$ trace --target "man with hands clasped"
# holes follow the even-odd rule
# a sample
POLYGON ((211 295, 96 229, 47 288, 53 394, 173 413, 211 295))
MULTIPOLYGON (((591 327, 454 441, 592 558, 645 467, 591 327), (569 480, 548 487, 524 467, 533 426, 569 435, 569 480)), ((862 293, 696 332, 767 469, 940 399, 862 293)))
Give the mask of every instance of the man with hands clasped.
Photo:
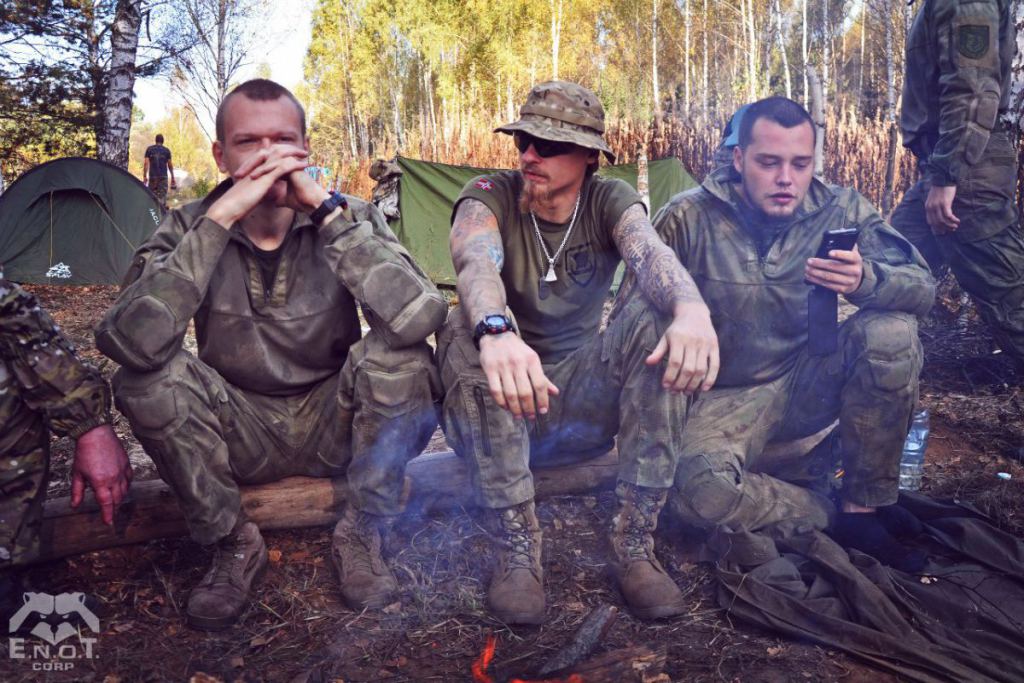
POLYGON ((656 216, 654 226, 694 277, 711 311, 720 342, 722 369, 715 388, 696 399, 687 422, 671 506, 696 526, 756 530, 782 523, 829 527, 839 541, 902 569, 919 570, 924 559, 901 546, 891 504, 896 503, 901 450, 915 403, 922 360, 915 316, 928 312, 936 290, 923 259, 855 190, 828 186, 814 178, 815 127, 805 109, 789 99, 773 97, 752 104, 743 116, 732 166, 716 169, 700 187, 677 195, 656 216), (763 454, 768 443, 812 436, 838 419, 843 470, 840 511, 821 494, 799 485, 823 478, 826 469, 812 462, 772 462, 763 454), (825 258, 815 257, 827 232, 853 229, 858 237, 852 249, 831 249, 825 258), (836 328, 835 296, 840 294, 860 309, 836 328))
POLYGON ((612 562, 627 604, 642 618, 670 617, 683 609, 681 592, 654 556, 652 535, 673 478, 688 401, 686 395, 713 386, 718 369, 717 342, 708 311, 688 274, 653 231, 640 197, 626 183, 594 176, 600 152, 612 156, 603 138, 604 110, 594 93, 574 83, 551 81, 534 86, 520 112, 520 119, 496 130, 512 136, 520 154, 520 169, 481 176, 468 183, 455 205, 450 239, 460 301, 438 339, 438 360, 445 392, 443 419, 449 444, 467 461, 478 504, 488 511, 494 539, 501 551, 487 595, 492 612, 505 622, 535 624, 544 620, 540 527, 536 515, 530 465, 577 461, 605 453, 618 435, 620 470, 616 491, 620 503, 611 528, 612 562), (605 329, 600 331, 602 311, 618 263, 624 259, 640 285, 619 302, 605 329))
POLYGON ((187 617, 193 626, 214 630, 232 624, 245 609, 249 588, 268 560, 261 532, 240 507, 239 484, 268 482, 292 475, 335 476, 348 473, 352 497, 334 531, 332 556, 346 601, 355 609, 384 606, 398 585, 381 557, 382 533, 399 512, 405 462, 422 450, 436 425, 434 397, 440 390, 426 339, 443 322, 445 301, 390 231, 374 205, 325 191, 303 171, 308 153, 304 110, 291 93, 272 81, 256 79, 236 87, 219 106, 213 152, 220 170, 229 175, 207 198, 171 212, 135 257, 122 294, 96 330, 98 348, 122 365, 113 380, 115 401, 179 501, 194 541, 214 547, 213 566, 188 598, 187 617), (195 321, 198 356, 181 348, 189 320, 195 321), (356 310, 358 303, 371 330, 362 336, 356 310))

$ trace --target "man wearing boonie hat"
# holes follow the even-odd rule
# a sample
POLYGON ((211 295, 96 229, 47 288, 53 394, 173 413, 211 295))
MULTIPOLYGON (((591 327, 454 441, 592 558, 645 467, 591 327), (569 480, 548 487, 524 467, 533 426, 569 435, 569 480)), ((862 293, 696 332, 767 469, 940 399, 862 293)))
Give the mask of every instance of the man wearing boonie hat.
POLYGON ((574 83, 551 81, 533 87, 516 121, 495 131, 512 135, 520 154, 520 169, 484 175, 469 182, 455 204, 450 240, 460 299, 438 339, 438 360, 446 393, 443 419, 449 444, 467 461, 478 504, 489 511, 494 539, 502 550, 487 594, 493 614, 507 623, 541 623, 544 618, 540 527, 536 516, 531 466, 583 460, 606 452, 619 437, 618 509, 611 526, 612 563, 626 602, 640 618, 660 618, 682 613, 683 595, 653 554, 653 532, 675 470, 690 393, 711 388, 718 370, 717 340, 706 307, 690 276, 654 232, 639 195, 624 182, 596 177, 600 153, 615 158, 603 137, 604 111, 595 93, 574 83), (600 330, 602 311, 617 265, 624 257, 641 290, 622 294, 605 330, 600 330))

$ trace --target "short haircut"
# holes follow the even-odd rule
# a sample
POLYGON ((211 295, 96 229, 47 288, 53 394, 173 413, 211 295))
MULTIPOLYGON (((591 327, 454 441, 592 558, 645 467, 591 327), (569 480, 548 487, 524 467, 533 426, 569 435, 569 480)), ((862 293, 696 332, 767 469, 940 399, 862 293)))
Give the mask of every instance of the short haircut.
POLYGON ((813 138, 816 142, 817 131, 813 121, 806 109, 798 103, 790 99, 779 96, 773 96, 758 101, 750 105, 742 117, 740 124, 738 146, 744 151, 752 141, 752 132, 755 124, 759 119, 766 118, 788 129, 807 123, 811 128, 813 138))
POLYGON ((158 134, 155 136, 155 140, 156 144, 163 144, 164 142, 164 137, 162 134, 158 134))
POLYGON ((224 142, 224 120, 226 108, 229 101, 237 95, 243 95, 248 99, 256 101, 272 101, 284 97, 290 100, 298 110, 303 138, 306 134, 306 120, 304 108, 294 95, 286 88, 271 80, 258 78, 247 81, 237 86, 221 101, 216 114, 215 123, 216 137, 218 141, 224 142))

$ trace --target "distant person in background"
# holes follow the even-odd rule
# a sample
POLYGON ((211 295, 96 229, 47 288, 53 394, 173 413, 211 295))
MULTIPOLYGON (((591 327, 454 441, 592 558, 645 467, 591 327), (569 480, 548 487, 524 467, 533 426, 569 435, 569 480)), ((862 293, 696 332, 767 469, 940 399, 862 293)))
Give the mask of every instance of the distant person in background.
POLYGON ((163 134, 157 134, 155 138, 155 144, 148 147, 144 155, 143 178, 152 192, 159 200, 163 208, 167 210, 168 173, 170 177, 170 186, 173 190, 177 188, 172 160, 171 151, 163 145, 164 139, 163 134))
POLYGON ((918 11, 907 39, 906 67, 900 123, 904 145, 916 155, 921 175, 892 215, 891 224, 919 249, 938 279, 948 267, 974 302, 983 320, 989 325, 1000 348, 1013 357, 1019 367, 1024 367, 1024 239, 1017 219, 1014 198, 1018 170, 1015 135, 1003 117, 1009 109, 1013 58, 1016 44, 1009 0, 980 0, 968 3, 951 0, 926 0, 918 11))

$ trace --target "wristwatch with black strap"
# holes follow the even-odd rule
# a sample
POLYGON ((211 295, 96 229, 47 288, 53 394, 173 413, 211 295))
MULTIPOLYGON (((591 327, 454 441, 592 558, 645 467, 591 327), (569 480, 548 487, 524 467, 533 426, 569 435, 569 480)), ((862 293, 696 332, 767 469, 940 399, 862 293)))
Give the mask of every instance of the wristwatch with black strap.
POLYGON ((344 196, 337 192, 331 191, 326 199, 309 215, 313 225, 320 226, 327 217, 336 209, 340 207, 343 211, 348 208, 348 204, 344 196))
POLYGON ((486 335, 498 335, 509 331, 516 332, 515 327, 511 319, 507 316, 503 314, 491 314, 485 316, 477 324, 474 330, 473 339, 475 345, 479 350, 480 339, 486 335))

